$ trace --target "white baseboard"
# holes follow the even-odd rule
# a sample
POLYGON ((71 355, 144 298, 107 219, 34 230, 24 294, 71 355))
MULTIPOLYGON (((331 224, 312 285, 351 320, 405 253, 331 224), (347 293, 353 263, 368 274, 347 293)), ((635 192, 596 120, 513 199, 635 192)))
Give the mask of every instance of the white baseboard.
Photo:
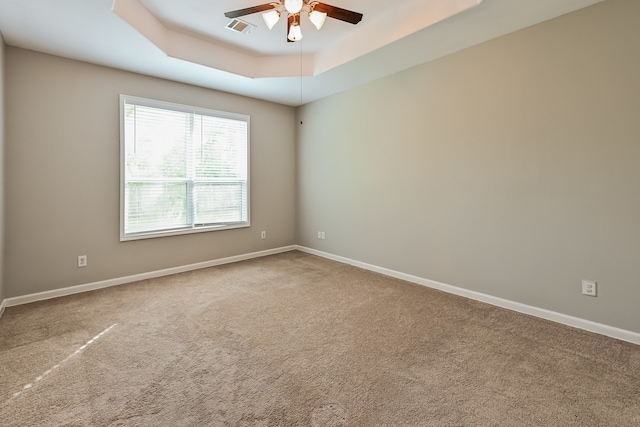
POLYGON ((530 315, 558 323, 640 345, 640 333, 633 332, 556 312, 504 299, 427 279, 384 268, 309 248, 297 246, 298 250, 342 263, 351 265, 392 277, 421 285, 486 303, 503 308, 530 315))
POLYGON ((497 306, 592 332, 640 345, 640 333, 614 327, 524 304, 461 288, 435 281, 407 274, 309 248, 296 245, 289 246, 235 256, 160 270, 80 285, 16 297, 4 299, 0 304, 0 317, 4 311, 5 307, 20 305, 104 288, 154 278, 266 256, 290 251, 297 250, 392 277, 497 306))
POLYGON ((6 299, 1 303, 0 316, 5 306, 8 307, 65 296, 124 284, 149 279, 180 273, 205 268, 247 260, 290 251, 297 249, 297 246, 293 245, 235 256, 197 263, 123 277, 85 284, 68 287, 6 299))

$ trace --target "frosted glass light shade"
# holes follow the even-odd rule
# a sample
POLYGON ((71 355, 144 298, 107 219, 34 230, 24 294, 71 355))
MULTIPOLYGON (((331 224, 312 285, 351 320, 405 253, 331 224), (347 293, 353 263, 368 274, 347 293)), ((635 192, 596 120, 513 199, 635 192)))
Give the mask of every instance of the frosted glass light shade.
POLYGON ((309 18, 310 20, 318 30, 320 30, 325 21, 326 17, 327 17, 327 13, 319 12, 314 10, 309 13, 309 18))
POLYGON ((290 14, 294 14, 299 12, 302 8, 303 4, 303 0, 285 0, 284 3, 286 9, 290 14))
POLYGON ((302 40, 303 36, 299 25, 298 24, 295 24, 291 25, 289 30, 288 39, 294 42, 297 41, 302 40))
POLYGON ((271 10, 273 11, 266 12, 262 14, 262 16, 268 28, 271 30, 273 27, 278 21, 280 17, 280 13, 276 10, 271 10))

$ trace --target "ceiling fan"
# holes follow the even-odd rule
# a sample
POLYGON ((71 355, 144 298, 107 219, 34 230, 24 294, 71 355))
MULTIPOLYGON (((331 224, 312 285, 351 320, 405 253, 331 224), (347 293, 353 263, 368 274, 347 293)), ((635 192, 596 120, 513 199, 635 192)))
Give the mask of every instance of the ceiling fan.
POLYGON ((293 42, 301 40, 303 37, 300 27, 300 17, 303 12, 307 13, 310 20, 318 30, 322 27, 327 16, 336 19, 353 24, 356 24, 361 21, 363 14, 351 11, 316 1, 302 0, 279 0, 279 1, 228 12, 224 13, 227 18, 234 18, 255 13, 261 12, 266 25, 270 30, 277 23, 282 13, 286 12, 288 21, 287 30, 287 42, 293 42))

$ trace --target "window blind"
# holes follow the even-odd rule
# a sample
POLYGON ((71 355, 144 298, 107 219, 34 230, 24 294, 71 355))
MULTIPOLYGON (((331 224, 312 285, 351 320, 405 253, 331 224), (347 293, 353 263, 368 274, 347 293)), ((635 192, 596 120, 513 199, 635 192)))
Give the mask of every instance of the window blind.
POLYGON ((121 237, 146 237, 171 233, 202 231, 227 227, 248 225, 248 169, 249 117, 137 98, 122 96, 123 157, 121 237))

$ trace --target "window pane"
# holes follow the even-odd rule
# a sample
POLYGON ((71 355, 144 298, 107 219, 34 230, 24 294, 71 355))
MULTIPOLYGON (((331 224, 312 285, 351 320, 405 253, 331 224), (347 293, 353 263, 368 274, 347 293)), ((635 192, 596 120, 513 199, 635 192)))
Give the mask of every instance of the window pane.
POLYGON ((196 149, 196 178, 246 178, 247 134, 247 122, 208 116, 198 116, 201 120, 201 138, 196 149))
POLYGON ((248 155, 249 149, 249 116, 227 113, 121 95, 122 144, 121 185, 123 205, 121 209, 121 240, 151 237, 158 235, 178 234, 209 229, 221 229, 249 225, 248 155))
POLYGON ((126 152, 127 174, 128 179, 141 178, 186 178, 187 149, 193 118, 191 114, 175 111, 171 111, 143 106, 130 106, 126 114, 125 130, 128 143, 126 152))
POLYGON ((184 227, 188 225, 187 208, 187 183, 169 183, 129 182, 126 187, 125 194, 125 231, 129 233, 152 230, 161 230, 184 227))
POLYGON ((238 182, 210 183, 196 183, 194 187, 194 194, 195 214, 194 223, 201 224, 240 222, 246 220, 246 206, 244 202, 246 190, 246 184, 244 181, 238 182))

